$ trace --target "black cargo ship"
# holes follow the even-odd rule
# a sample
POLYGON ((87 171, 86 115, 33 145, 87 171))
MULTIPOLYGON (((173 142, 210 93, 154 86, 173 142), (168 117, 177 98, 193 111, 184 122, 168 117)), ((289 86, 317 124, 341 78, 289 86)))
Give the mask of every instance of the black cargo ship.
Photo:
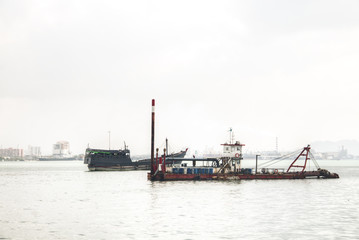
MULTIPOLYGON (((130 151, 126 146, 124 150, 113 150, 95 149, 87 148, 84 159, 84 164, 87 164, 90 171, 115 171, 138 170, 149 170, 151 159, 145 159, 136 161, 132 161, 130 155, 130 151)), ((186 155, 187 149, 186 150, 171 154, 166 154, 166 159, 173 162, 177 163, 181 163, 181 159, 186 155)))

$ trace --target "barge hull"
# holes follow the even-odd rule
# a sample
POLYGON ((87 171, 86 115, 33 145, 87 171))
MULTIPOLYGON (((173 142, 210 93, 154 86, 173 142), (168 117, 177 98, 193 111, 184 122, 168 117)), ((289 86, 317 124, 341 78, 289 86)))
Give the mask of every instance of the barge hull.
POLYGON ((311 172, 307 172, 303 173, 301 172, 289 173, 267 174, 190 174, 160 173, 152 177, 150 173, 148 175, 148 180, 157 181, 174 181, 195 180, 248 180, 263 179, 261 180, 270 179, 268 180, 275 179, 295 179, 318 178, 339 178, 339 176, 334 173, 325 175, 318 171, 313 171, 311 172))
POLYGON ((135 165, 133 166, 88 166, 88 169, 91 171, 126 171, 143 170, 148 170, 150 169, 150 165, 135 165))

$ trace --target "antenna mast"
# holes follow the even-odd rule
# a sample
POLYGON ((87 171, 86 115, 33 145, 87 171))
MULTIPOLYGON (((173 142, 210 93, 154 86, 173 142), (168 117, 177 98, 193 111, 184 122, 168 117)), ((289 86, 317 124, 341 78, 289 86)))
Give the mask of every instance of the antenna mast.
POLYGON ((166 154, 168 157, 168 139, 166 137, 166 154))
POLYGON ((108 131, 109 137, 109 151, 110 149, 110 139, 111 131, 108 131))

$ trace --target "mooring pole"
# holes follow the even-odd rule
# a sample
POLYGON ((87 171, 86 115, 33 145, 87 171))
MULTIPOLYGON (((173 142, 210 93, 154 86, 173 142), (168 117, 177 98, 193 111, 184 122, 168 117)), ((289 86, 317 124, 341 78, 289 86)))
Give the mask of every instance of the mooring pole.
POLYGON ((154 138, 155 130, 154 132, 155 124, 155 99, 152 99, 152 115, 151 138, 151 175, 155 174, 154 173, 154 138))
POLYGON ((256 161, 255 174, 257 174, 257 170, 258 160, 258 156, 259 156, 261 155, 256 155, 256 161))

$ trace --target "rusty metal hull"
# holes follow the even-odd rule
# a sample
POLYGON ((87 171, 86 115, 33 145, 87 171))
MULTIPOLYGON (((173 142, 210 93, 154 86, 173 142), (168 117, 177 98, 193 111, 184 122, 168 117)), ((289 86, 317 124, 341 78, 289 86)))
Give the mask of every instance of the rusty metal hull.
POLYGON ((89 171, 127 171, 144 170, 150 170, 150 166, 148 165, 141 165, 137 166, 133 165, 135 166, 92 166, 94 167, 88 166, 89 171))
POLYGON ((235 173, 227 174, 184 174, 168 173, 162 174, 164 173, 159 173, 153 177, 149 172, 148 175, 148 180, 157 181, 173 181, 196 180, 239 180, 246 179, 250 180, 259 179, 295 179, 318 178, 339 178, 338 174, 334 173, 324 174, 320 171, 313 171, 309 172, 301 172, 285 173, 263 174, 239 174, 235 173))

